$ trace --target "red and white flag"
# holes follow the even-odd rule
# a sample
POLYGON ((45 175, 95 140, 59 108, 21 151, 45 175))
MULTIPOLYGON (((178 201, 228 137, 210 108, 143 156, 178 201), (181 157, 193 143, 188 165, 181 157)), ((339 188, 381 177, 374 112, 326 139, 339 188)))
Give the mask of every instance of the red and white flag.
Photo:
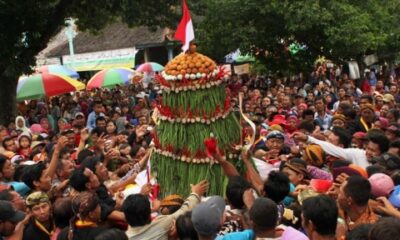
POLYGON ((182 6, 183 10, 183 15, 175 33, 175 39, 181 41, 183 45, 182 46, 182 50, 186 52, 189 48, 189 44, 194 38, 194 30, 189 10, 186 3, 186 0, 183 0, 182 6))

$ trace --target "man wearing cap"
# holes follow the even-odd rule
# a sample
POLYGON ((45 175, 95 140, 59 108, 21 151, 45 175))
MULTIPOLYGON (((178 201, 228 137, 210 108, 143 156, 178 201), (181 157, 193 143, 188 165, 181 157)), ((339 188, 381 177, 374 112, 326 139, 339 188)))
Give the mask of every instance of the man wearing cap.
POLYGON ((280 156, 284 156, 290 154, 290 149, 288 146, 284 145, 284 141, 285 137, 283 133, 274 129, 267 134, 265 145, 258 149, 256 149, 253 160, 257 169, 261 177, 264 181, 266 179, 270 171, 274 170, 274 164, 280 161, 280 156))
POLYGON ((206 202, 202 202, 193 209, 191 219, 194 227, 197 232, 199 240, 215 239, 217 234, 225 220, 224 216, 225 210, 225 202, 223 198, 219 196, 211 196, 206 202))
POLYGON ((32 214, 32 216, 29 221, 29 222, 25 228, 23 236, 23 240, 28 240, 32 239, 39 240, 50 240, 51 237, 55 229, 55 225, 53 220, 51 216, 51 204, 49 198, 47 194, 43 192, 35 192, 31 194, 26 198, 26 205, 29 210, 32 214))
POLYGON ((391 109, 392 108, 395 107, 395 99, 393 95, 389 93, 387 93, 383 95, 383 102, 389 105, 391 109))
POLYGON ((285 136, 284 135, 281 131, 276 130, 272 130, 267 134, 266 139, 265 145, 256 150, 255 154, 258 158, 262 158, 266 160, 278 160, 280 155, 285 154, 289 154, 291 149, 284 145, 285 136))
POLYGON ((15 237, 18 234, 22 234, 22 232, 24 225, 20 225, 22 228, 19 229, 19 233, 15 232, 17 224, 23 220, 24 220, 25 216, 25 214, 21 211, 16 210, 9 201, 0 200, 0 239, 3 239, 3 237, 8 237, 14 234, 15 237))

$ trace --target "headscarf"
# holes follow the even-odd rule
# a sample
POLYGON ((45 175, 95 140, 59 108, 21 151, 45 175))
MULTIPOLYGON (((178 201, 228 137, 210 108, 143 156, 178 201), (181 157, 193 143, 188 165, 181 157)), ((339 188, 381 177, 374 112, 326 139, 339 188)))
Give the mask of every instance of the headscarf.
POLYGON ((321 167, 325 162, 325 156, 323 150, 320 146, 315 144, 310 144, 312 145, 308 145, 305 149, 303 157, 305 161, 309 164, 317 167, 321 167))
POLYGON ((342 114, 335 114, 332 119, 332 123, 333 122, 336 120, 340 120, 344 122, 345 124, 346 122, 346 117, 342 114))
POLYGON ((41 203, 50 203, 50 201, 48 196, 46 193, 38 191, 31 194, 26 198, 26 206, 31 208, 32 207, 41 203))
POLYGON ((308 173, 307 168, 302 164, 297 162, 291 161, 289 161, 285 163, 284 167, 286 167, 297 173, 302 174, 303 174, 305 179, 308 179, 308 173))
POLYGON ((21 133, 25 133, 30 135, 31 133, 30 129, 26 126, 26 122, 23 116, 17 116, 15 122, 16 130, 19 130, 23 132, 21 133), (18 121, 21 120, 23 121, 23 127, 19 127, 18 125, 18 121))

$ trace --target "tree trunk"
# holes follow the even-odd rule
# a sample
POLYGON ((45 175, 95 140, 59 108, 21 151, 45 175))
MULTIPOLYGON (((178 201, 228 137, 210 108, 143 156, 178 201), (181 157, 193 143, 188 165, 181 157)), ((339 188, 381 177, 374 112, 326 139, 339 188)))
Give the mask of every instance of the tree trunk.
POLYGON ((3 76, 1 76, 0 89, 0 124, 7 126, 13 120, 17 113, 16 90, 18 80, 18 76, 16 77, 4 76, 7 74, 3 74, 3 76))

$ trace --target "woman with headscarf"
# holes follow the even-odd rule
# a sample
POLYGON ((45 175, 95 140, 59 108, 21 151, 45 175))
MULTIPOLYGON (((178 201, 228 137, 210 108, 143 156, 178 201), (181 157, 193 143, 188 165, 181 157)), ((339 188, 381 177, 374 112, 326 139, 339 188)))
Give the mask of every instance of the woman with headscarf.
POLYGON ((307 168, 307 163, 301 159, 295 158, 289 161, 283 162, 280 168, 282 172, 286 174, 288 177, 291 183, 296 186, 302 184, 307 184, 309 179, 307 168))
POLYGON ((30 129, 26 126, 26 122, 23 116, 17 116, 15 122, 16 130, 23 132, 21 133, 31 134, 31 133, 30 129))

